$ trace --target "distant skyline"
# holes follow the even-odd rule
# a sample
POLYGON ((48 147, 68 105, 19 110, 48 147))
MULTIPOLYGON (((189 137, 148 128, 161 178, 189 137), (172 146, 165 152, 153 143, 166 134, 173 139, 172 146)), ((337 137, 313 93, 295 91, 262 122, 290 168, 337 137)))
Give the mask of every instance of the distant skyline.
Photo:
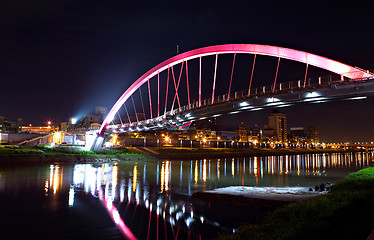
MULTIPOLYGON (((5 1, 0 6, 0 44, 1 48, 0 63, 1 96, 0 107, 0 115, 12 121, 21 116, 26 124, 40 125, 50 120, 56 123, 66 121, 72 116, 82 116, 94 111, 95 106, 105 106, 109 109, 128 86, 144 73, 157 64, 177 54, 177 44, 180 53, 205 46, 232 43, 250 43, 265 44, 286 47, 313 53, 365 69, 374 70, 374 50, 371 13, 365 2, 356 2, 350 5, 332 1, 324 2, 298 2, 294 3, 277 1, 255 2, 250 1, 210 2, 192 1, 174 4, 153 1, 131 2, 116 0, 108 2, 93 0, 59 0, 53 1, 40 0, 32 2, 22 1, 5 1)), ((298 105, 282 109, 287 115, 289 127, 313 125, 319 128, 322 141, 370 140, 374 134, 374 125, 370 123, 374 113, 371 109, 374 102, 373 98, 353 102, 345 101, 333 103, 298 105)), ((228 116, 224 121, 228 128, 233 127, 240 123, 240 118, 248 125, 256 123, 263 125, 269 111, 246 113, 239 116, 228 116)), ((294 79, 294 74, 285 70, 281 64, 280 73, 286 79, 294 79)))

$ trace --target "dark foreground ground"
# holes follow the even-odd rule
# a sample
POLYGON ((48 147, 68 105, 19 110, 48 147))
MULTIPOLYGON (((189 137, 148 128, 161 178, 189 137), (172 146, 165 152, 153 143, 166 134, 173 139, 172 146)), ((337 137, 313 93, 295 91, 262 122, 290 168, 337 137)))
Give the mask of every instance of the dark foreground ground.
MULTIPOLYGON (((367 239, 374 228, 374 167, 370 167, 348 175, 345 179, 333 186, 331 192, 322 196, 312 199, 306 201, 291 203, 280 207, 266 216, 258 223, 249 223, 242 225, 234 235, 222 235, 218 239, 367 239)), ((235 200, 240 202, 244 199, 239 199, 235 200)), ((280 204, 275 202, 274 204, 280 204)))

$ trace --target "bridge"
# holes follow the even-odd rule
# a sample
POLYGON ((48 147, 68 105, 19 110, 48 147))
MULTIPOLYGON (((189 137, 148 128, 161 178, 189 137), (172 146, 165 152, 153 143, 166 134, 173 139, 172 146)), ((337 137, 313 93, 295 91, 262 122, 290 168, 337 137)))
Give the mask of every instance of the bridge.
POLYGON ((177 55, 159 64, 148 71, 135 81, 122 95, 113 106, 102 124, 98 133, 98 137, 93 143, 93 149, 99 148, 102 143, 102 137, 107 132, 147 131, 167 128, 176 130, 186 129, 194 121, 229 114, 234 114, 244 111, 255 111, 268 108, 287 107, 299 103, 321 103, 336 100, 352 100, 363 99, 374 93, 374 73, 327 58, 310 53, 287 48, 266 45, 252 44, 226 44, 200 48, 177 55), (268 86, 254 87, 253 81, 257 55, 273 57, 277 58, 277 63, 273 83, 268 86), (236 60, 239 54, 248 54, 253 55, 251 70, 248 76, 248 89, 240 91, 233 91, 232 86, 233 85, 236 60), (289 82, 277 82, 281 58, 305 64, 305 72, 301 80, 289 82), (217 93, 217 72, 219 55, 233 55, 231 67, 231 74, 227 81, 228 89, 222 93, 217 93), (206 84, 207 80, 202 77, 202 58, 214 58, 213 81, 206 84), (319 77, 315 79, 308 78, 308 72, 309 66, 320 68, 339 76, 338 79, 319 77), (189 77, 188 63, 194 62, 198 67, 198 87, 191 84, 191 72, 189 77), (146 115, 141 87, 147 85, 148 93, 143 97, 148 96, 149 105, 148 119, 146 115), (135 102, 135 94, 139 94, 144 119, 139 119, 135 102), (137 120, 132 122, 127 105, 132 106, 137 120), (160 84, 162 74, 166 76, 165 89, 161 91, 160 84), (212 83, 208 98, 201 96, 208 90, 202 87, 212 83), (182 72, 185 68, 185 89, 181 87, 182 72), (152 97, 157 90, 157 102, 152 105, 152 97), (174 67, 179 66, 179 76, 175 74, 174 67), (185 99, 182 99, 181 91, 187 91, 185 99), (197 100, 191 100, 194 91, 197 96, 197 100), (122 120, 121 111, 126 117, 122 120))

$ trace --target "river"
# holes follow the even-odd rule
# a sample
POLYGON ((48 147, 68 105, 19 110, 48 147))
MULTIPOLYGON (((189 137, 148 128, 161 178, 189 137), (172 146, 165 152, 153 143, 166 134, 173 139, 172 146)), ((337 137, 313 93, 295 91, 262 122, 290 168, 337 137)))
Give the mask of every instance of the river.
POLYGON ((191 195, 196 192, 229 186, 290 187, 298 186, 311 188, 322 183, 335 183, 354 171, 372 165, 373 153, 315 154, 239 158, 190 160, 184 161, 150 160, 87 164, 67 164, 0 166, 0 239, 163 239, 212 239, 221 231, 233 233, 242 222, 256 216, 256 210, 195 200, 191 200, 191 195))

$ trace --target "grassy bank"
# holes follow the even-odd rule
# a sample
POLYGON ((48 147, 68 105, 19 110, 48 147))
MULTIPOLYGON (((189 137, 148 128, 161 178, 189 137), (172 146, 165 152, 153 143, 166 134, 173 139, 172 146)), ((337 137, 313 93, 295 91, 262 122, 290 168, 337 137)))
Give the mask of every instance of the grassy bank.
POLYGON ((219 239, 320 239, 366 239, 370 233, 374 228, 374 167, 370 167, 351 174, 343 180, 335 185, 330 193, 320 197, 302 202, 292 203, 280 208, 269 215, 259 224, 249 224, 241 226, 235 235, 229 236, 223 236, 219 239))
POLYGON ((153 147, 148 148, 160 154, 157 157, 165 159, 184 159, 207 158, 221 158, 230 157, 253 156, 283 155, 303 154, 324 153, 343 152, 347 152, 342 149, 305 149, 301 148, 295 149, 284 149, 252 148, 194 148, 166 147, 161 147, 159 148, 153 147))
POLYGON ((120 160, 141 159, 146 156, 143 154, 139 154, 140 152, 135 149, 131 148, 123 148, 114 150, 98 151, 95 152, 93 151, 75 150, 67 148, 55 148, 47 146, 42 145, 33 147, 29 146, 0 146, 0 163, 5 163, 9 164, 14 163, 35 163, 42 162, 40 163, 51 162, 96 162, 98 159, 103 160, 120 160))

